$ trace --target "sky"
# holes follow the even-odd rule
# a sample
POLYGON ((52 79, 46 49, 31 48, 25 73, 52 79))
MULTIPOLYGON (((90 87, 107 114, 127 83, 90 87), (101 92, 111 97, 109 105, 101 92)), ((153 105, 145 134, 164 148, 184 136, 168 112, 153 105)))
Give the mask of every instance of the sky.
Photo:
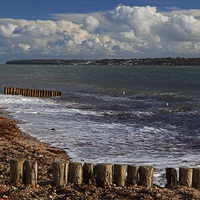
POLYGON ((102 0, 1 0, 0 5, 0 63, 4 63, 9 60, 24 59, 86 59, 139 58, 162 57, 200 57, 200 0, 102 0))

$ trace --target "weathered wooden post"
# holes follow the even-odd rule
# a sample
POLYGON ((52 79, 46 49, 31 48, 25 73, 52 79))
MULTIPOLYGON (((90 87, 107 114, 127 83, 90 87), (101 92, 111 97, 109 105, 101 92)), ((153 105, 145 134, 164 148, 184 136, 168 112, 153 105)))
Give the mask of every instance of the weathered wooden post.
POLYGON ((22 183, 23 173, 23 164, 24 160, 23 159, 19 159, 15 158, 17 159, 11 159, 10 162, 10 182, 13 184, 20 184, 22 183))
POLYGON ((128 165, 127 168, 127 185, 133 185, 138 184, 138 180, 139 166, 132 165, 128 165))
POLYGON ((37 91, 39 90, 34 90, 34 97, 38 97, 38 92, 37 91))
POLYGON ((90 163, 84 163, 83 168, 83 180, 85 184, 90 184, 94 182, 94 164, 90 163))
POLYGON ((180 167, 179 170, 179 184, 182 185, 189 187, 193 186, 192 185, 192 178, 193 170, 190 168, 184 167, 180 167))
POLYGON ((12 94, 11 89, 9 86, 8 90, 8 94, 12 94))
POLYGON ((13 95, 16 95, 16 88, 13 88, 13 95))
POLYGON ((42 97, 45 97, 45 90, 42 90, 42 97))
POLYGON ((50 94, 51 97, 55 96, 55 91, 51 91, 50 94))
POLYGON ((126 170, 127 166, 122 164, 114 164, 114 184, 117 184, 115 185, 121 187, 125 186, 126 176, 126 170))
POLYGON ((177 186, 178 182, 177 177, 177 170, 174 168, 166 168, 166 172, 167 186, 172 187, 173 187, 177 186))
POLYGON ((153 187, 153 182, 154 168, 151 166, 140 166, 139 171, 140 185, 141 185, 145 187, 149 188, 153 187))
POLYGON ((19 95, 20 95, 24 94, 22 93, 23 89, 21 87, 19 90, 19 95))
POLYGON ((113 175, 113 165, 111 164, 97 164, 96 181, 98 186, 103 187, 104 187, 112 185, 113 175))
POLYGON ((63 186, 67 184, 68 180, 68 163, 63 161, 55 161, 57 162, 53 162, 52 167, 53 165, 53 184, 57 187, 63 186))
POLYGON ((23 183, 26 185, 30 185, 35 186, 37 183, 37 162, 35 161, 30 160, 26 160, 24 163, 23 168, 23 183))
POLYGON ((31 92, 30 94, 30 89, 27 89, 27 96, 30 96, 31 92))
POLYGON ((9 88, 8 87, 4 87, 4 94, 9 94, 9 88))
POLYGON ((200 189, 200 168, 193 168, 193 172, 192 183, 192 187, 194 187, 196 189, 200 189))
POLYGON ((74 184, 75 185, 81 185, 82 183, 82 163, 72 162, 70 162, 69 165, 69 182, 74 184))
POLYGON ((45 89, 45 97, 48 97, 48 93, 45 89))
POLYGON ((25 96, 25 89, 22 89, 22 95, 25 96))
POLYGON ((7 94, 7 89, 8 88, 4 87, 4 94, 7 94))
POLYGON ((10 94, 13 95, 13 88, 10 88, 10 94))
POLYGON ((19 88, 16 88, 16 95, 19 95, 19 88))
POLYGON ((35 90, 33 88, 31 91, 31 97, 34 97, 35 90))

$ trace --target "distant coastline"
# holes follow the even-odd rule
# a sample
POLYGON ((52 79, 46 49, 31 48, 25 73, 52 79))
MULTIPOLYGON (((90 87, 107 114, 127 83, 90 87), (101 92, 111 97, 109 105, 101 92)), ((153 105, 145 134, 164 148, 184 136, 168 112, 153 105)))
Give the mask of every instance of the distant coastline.
POLYGON ((112 59, 92 60, 75 60, 55 59, 40 59, 20 60, 12 60, 5 63, 8 64, 18 64, 23 65, 21 64, 30 65, 117 65, 134 66, 138 65, 143 66, 141 65, 158 66, 200 66, 200 58, 182 58, 178 57, 174 58, 170 57, 165 57, 167 58, 153 58, 135 59, 137 58, 131 59, 112 59))

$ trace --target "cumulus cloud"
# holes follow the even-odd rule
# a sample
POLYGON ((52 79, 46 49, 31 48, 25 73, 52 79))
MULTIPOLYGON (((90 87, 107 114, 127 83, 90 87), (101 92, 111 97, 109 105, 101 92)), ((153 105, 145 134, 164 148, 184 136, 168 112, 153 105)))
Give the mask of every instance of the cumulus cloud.
POLYGON ((97 29, 99 26, 100 25, 99 20, 92 16, 87 16, 89 17, 85 17, 84 20, 84 28, 85 28, 89 31, 93 31, 97 29))
POLYGON ((31 35, 37 37, 46 37, 50 35, 51 34, 51 30, 44 27, 39 26, 37 25, 29 24, 22 27, 20 27, 14 28, 16 29, 12 32, 15 34, 27 35, 31 35))
POLYGON ((163 30, 161 30, 161 37, 162 35, 166 38, 173 41, 200 41, 200 37, 199 33, 200 29, 200 21, 196 19, 192 16, 182 15, 175 15, 171 17, 170 17, 166 23, 164 23, 163 30))
POLYGON ((21 50, 21 59, 23 56, 39 58, 53 58, 55 57, 67 59, 74 58, 96 59, 107 58, 117 58, 152 57, 175 56, 199 56, 200 50, 200 21, 197 16, 200 10, 195 10, 195 16, 190 12, 183 11, 179 10, 175 12, 163 13, 158 12, 156 8, 148 6, 144 7, 132 7, 123 5, 119 5, 112 10, 97 13, 65 15, 57 15, 57 20, 39 20, 33 21, 9 19, 0 19, 0 53, 3 54, 19 56, 19 50, 21 50))
POLYGON ((176 8, 172 8, 172 11, 168 12, 162 12, 162 14, 167 16, 180 15, 189 15, 199 19, 200 17, 200 10, 198 9, 180 10, 182 9, 176 8))
POLYGON ((5 24, 0 24, 0 36, 7 38, 7 37, 11 37, 13 33, 13 32, 17 26, 13 24, 7 23, 9 24, 3 25, 5 24))
POLYGON ((19 43, 18 47, 19 46, 24 52, 30 51, 30 45, 26 44, 19 43))

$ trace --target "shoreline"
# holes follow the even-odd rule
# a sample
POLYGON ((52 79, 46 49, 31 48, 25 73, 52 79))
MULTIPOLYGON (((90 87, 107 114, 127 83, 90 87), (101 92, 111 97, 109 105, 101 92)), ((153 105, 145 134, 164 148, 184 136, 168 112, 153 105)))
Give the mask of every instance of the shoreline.
POLYGON ((193 58, 175 57, 177 58, 171 57, 163 57, 159 58, 140 58, 120 59, 111 59, 91 60, 82 60, 76 59, 72 60, 58 59, 40 59, 20 60, 11 60, 6 62, 5 64, 26 65, 113 65, 136 66, 140 65, 141 66, 148 66, 146 65, 152 66, 154 65, 159 66, 200 66, 200 58, 193 58))
POLYGON ((17 125, 19 122, 14 119, 9 113, 2 108, 0 108, 0 199, 68 199, 119 199, 142 199, 146 200, 157 199, 161 200, 168 199, 176 200, 181 199, 200 199, 200 191, 193 188, 189 188, 177 186, 176 188, 166 188, 155 186, 150 189, 135 185, 135 186, 119 188, 114 186, 107 188, 100 188, 93 185, 83 185, 79 186, 69 185, 61 188, 57 188, 52 185, 52 161, 69 161, 70 159, 66 152, 62 149, 50 146, 48 143, 42 142, 26 133, 22 132, 17 125), (34 188, 29 186, 19 185, 10 185, 9 162, 11 158, 22 158, 37 161, 39 167, 38 172, 38 185, 34 188))

